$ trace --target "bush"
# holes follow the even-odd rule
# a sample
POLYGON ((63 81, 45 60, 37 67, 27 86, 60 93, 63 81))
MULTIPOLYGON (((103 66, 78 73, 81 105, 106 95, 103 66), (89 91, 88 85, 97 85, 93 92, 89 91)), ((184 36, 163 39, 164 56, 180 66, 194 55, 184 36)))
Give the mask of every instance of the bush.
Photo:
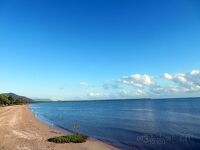
POLYGON ((80 134, 72 134, 74 135, 69 135, 56 137, 48 139, 49 142, 60 143, 81 143, 86 142, 87 138, 88 137, 80 134))

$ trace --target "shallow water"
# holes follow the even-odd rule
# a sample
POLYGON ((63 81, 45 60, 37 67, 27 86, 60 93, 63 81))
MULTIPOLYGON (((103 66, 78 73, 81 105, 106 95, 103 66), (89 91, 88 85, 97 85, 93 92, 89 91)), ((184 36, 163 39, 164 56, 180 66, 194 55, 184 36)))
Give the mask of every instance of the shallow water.
POLYGON ((122 149, 127 150, 143 149, 146 150, 200 150, 200 98, 195 99, 173 99, 151 100, 126 100, 104 101, 70 102, 60 102, 46 103, 30 104, 29 106, 35 115, 40 119, 53 126, 68 131, 66 130, 74 131, 74 124, 80 124, 80 132, 84 134, 101 140, 116 146, 122 149))

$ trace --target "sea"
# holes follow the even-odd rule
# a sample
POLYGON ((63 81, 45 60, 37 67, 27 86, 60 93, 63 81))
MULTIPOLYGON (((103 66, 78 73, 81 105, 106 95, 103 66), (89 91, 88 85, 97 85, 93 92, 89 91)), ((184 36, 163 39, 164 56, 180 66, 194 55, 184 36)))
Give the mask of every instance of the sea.
POLYGON ((179 98, 177 99, 146 99, 112 100, 105 100, 83 101, 59 102, 41 103, 29 104, 30 108, 36 117, 50 126, 65 132, 77 132, 102 141, 123 150, 200 150, 200 98, 179 98))

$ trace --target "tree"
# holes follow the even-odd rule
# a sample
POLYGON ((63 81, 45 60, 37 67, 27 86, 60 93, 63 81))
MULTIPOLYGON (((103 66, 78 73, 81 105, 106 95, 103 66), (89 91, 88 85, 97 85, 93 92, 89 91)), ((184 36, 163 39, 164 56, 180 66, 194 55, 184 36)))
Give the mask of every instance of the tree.
POLYGON ((8 99, 10 102, 10 104, 14 104, 15 103, 15 99, 13 97, 9 96, 8 99))
POLYGON ((14 104, 18 105, 22 105, 27 103, 26 100, 22 99, 24 98, 20 98, 16 100, 14 104))
POLYGON ((3 94, 0 94, 0 104, 10 104, 10 100, 7 98, 9 97, 3 94))

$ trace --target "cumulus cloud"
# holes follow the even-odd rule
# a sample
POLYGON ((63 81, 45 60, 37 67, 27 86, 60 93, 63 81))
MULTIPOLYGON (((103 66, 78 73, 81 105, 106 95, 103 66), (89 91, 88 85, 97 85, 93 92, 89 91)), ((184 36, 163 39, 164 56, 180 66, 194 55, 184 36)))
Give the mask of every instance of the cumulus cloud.
MULTIPOLYGON (((109 80, 104 82, 103 85, 102 89, 97 89, 101 91, 99 92, 92 92, 86 95, 90 98, 102 99, 117 98, 144 98, 144 97, 148 98, 148 97, 152 98, 157 97, 157 98, 162 97, 172 97, 193 96, 200 96, 200 70, 192 70, 192 71, 185 73, 178 73, 174 74, 166 73, 154 77, 150 75, 144 74, 134 74, 122 77, 117 79, 109 80)), ((88 84, 84 82, 83 82, 79 84, 83 86, 88 86, 88 84)))
POLYGON ((200 84, 200 70, 191 70, 193 71, 183 74, 185 73, 169 74, 166 75, 166 74, 163 75, 164 79, 168 80, 173 82, 179 86, 192 90, 199 90, 200 84))
POLYGON ((145 75, 138 74, 134 74, 132 75, 123 77, 117 81, 119 81, 119 82, 127 85, 131 85, 137 87, 141 87, 148 86, 153 84, 153 80, 152 77, 148 76, 150 75, 144 74, 145 75))
POLYGON ((92 92, 87 95, 90 97, 100 97, 102 95, 100 93, 96 93, 92 92))
POLYGON ((174 82, 182 84, 187 82, 186 75, 182 73, 180 73, 173 75, 166 73, 163 75, 164 79, 174 81, 174 82))
POLYGON ((182 96, 182 95, 186 96, 191 95, 200 96, 197 94, 200 94, 200 71, 198 70, 192 70, 191 72, 185 73, 180 73, 172 74, 166 73, 162 75, 162 77, 164 80, 171 81, 165 85, 164 86, 160 84, 160 83, 153 86, 149 89, 152 95, 160 95, 160 96, 164 95, 168 95, 173 97, 173 95, 178 95, 182 96))
POLYGON ((193 70, 189 73, 192 75, 199 75, 200 74, 200 70, 193 70))
POLYGON ((190 92, 189 91, 191 90, 189 89, 184 87, 171 85, 165 86, 155 85, 157 86, 155 86, 151 88, 150 89, 151 94, 162 95, 179 94, 178 93, 190 92))
POLYGON ((165 79, 170 80, 173 78, 172 75, 168 74, 169 73, 164 73, 163 76, 165 79))
POLYGON ((135 90, 122 89, 118 89, 118 90, 110 92, 102 93, 94 92, 90 92, 92 93, 87 94, 87 99, 123 99, 138 98, 143 98, 147 95, 144 94, 146 94, 143 90, 139 89, 135 90))
POLYGON ((200 70, 194 70, 190 72, 187 76, 187 80, 189 81, 195 85, 196 85, 200 86, 200 70))

